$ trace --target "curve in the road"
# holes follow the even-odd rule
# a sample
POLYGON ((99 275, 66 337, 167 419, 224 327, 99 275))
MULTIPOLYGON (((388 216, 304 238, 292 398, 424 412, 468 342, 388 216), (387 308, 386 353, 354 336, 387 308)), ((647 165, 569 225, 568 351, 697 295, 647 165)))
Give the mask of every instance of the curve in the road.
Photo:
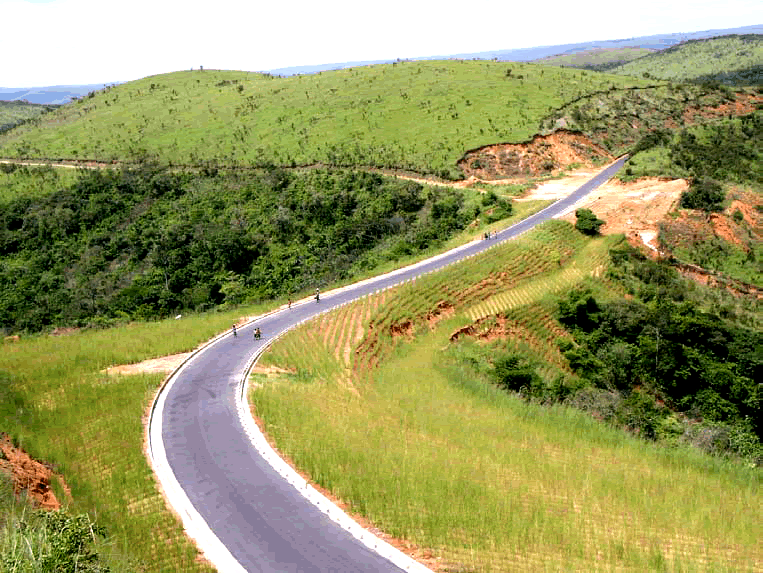
POLYGON ((325 294, 317 304, 313 301, 259 317, 255 323, 265 335, 262 340, 252 340, 253 322, 239 329, 237 338, 226 332, 195 353, 168 379, 152 405, 147 438, 151 464, 173 508, 178 512, 186 529, 212 563, 223 572, 300 573, 334 573, 428 571, 422 566, 357 526, 349 525, 345 516, 298 477, 286 478, 291 470, 269 447, 255 426, 247 407, 244 383, 249 367, 275 336, 320 313, 480 253, 502 241, 516 237, 544 221, 564 212, 620 169, 627 158, 623 156, 566 198, 498 233, 495 241, 479 240, 405 268, 325 294))

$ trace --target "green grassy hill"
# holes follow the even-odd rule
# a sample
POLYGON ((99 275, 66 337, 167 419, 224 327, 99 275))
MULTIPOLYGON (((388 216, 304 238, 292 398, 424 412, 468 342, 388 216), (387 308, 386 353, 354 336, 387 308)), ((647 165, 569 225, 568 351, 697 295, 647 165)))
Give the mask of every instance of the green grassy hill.
POLYGON ((60 106, 35 104, 19 101, 4 101, 0 100, 0 133, 7 131, 23 123, 38 117, 55 109, 60 106))
POLYGON ((763 81, 763 36, 757 34, 724 36, 710 39, 689 41, 676 46, 632 61, 609 71, 613 73, 637 77, 677 81, 697 81, 701 82, 714 81, 729 85, 760 85, 763 81))
POLYGON ((549 65, 587 69, 595 71, 606 71, 638 58, 654 53, 654 49, 634 47, 624 47, 620 48, 598 48, 567 54, 560 54, 536 60, 535 63, 549 65))
POLYGON ((152 77, 113 87, 64 107, 37 126, 19 129, 0 138, 0 155, 7 157, 35 157, 100 160, 133 160, 149 153, 174 164, 197 164, 207 161, 230 165, 295 165, 319 163, 405 169, 457 178, 456 162, 466 150, 495 142, 527 140, 537 132, 539 122, 553 110, 577 98, 597 91, 648 84, 646 80, 528 64, 476 61, 429 61, 396 63, 284 78, 241 72, 209 71, 180 72, 152 77))

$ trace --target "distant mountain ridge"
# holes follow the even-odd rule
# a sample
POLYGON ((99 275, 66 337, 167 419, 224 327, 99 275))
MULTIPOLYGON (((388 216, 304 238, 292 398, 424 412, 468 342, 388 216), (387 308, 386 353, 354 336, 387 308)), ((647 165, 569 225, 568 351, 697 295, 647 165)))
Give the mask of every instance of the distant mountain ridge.
MULTIPOLYGON (((561 54, 569 54, 594 49, 604 49, 634 47, 660 50, 671 47, 686 41, 735 34, 763 34, 763 24, 735 28, 706 30, 694 32, 661 34, 624 39, 608 40, 483 52, 404 58, 413 60, 464 59, 496 59, 500 61, 527 62, 561 54)), ((12 88, 0 87, 0 100, 12 101, 23 100, 38 104, 65 104, 88 93, 119 82, 98 84, 74 85, 22 88, 12 88)), ((396 59, 385 59, 287 67, 262 71, 270 74, 286 76, 311 73, 393 62, 396 59)))

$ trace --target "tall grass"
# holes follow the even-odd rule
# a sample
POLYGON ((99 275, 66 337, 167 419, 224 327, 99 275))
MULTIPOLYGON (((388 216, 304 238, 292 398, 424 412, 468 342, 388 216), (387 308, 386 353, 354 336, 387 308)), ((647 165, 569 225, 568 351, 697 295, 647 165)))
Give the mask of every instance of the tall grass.
MULTIPOLYGON (((528 246, 563 228, 555 223, 517 247, 500 249, 374 298, 367 298, 289 333, 263 357, 263 363, 280 366, 288 372, 258 376, 250 398, 277 446, 318 482, 388 533, 433 550, 444 570, 474 571, 617 570, 757 571, 763 558, 758 537, 760 512, 759 473, 684 449, 662 449, 599 423, 582 412, 563 407, 542 407, 527 403, 483 381, 475 369, 450 357, 450 334, 471 321, 458 310, 468 308, 469 297, 459 297, 463 272, 479 281, 498 251, 505 266, 528 246), (430 308, 449 284, 456 312, 431 326, 419 309, 430 308), (406 315, 414 321, 407 334, 394 335, 390 327, 406 315)), ((536 333, 545 322, 543 306, 516 306, 508 316, 536 333)), ((573 250, 583 252, 589 243, 584 238, 573 250)))
POLYGON ((109 366, 128 363, 189 350, 226 328, 238 317, 261 309, 249 308, 152 323, 133 324, 101 331, 87 331, 63 337, 40 336, 0 346, 0 382, 4 377, 22 402, 22 408, 1 409, 0 429, 11 434, 15 441, 35 457, 53 465, 66 479, 73 496, 71 511, 91 513, 106 528, 111 540, 111 562, 129 570, 164 572, 213 570, 198 560, 197 550, 185 536, 181 525, 166 506, 144 455, 144 420, 147 408, 164 375, 158 374, 111 376, 101 371, 109 366))

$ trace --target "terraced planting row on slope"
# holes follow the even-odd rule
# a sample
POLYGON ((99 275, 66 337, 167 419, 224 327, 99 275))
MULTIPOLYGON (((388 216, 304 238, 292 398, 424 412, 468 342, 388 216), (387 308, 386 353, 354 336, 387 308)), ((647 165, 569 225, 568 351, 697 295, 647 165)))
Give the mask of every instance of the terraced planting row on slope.
POLYGON ((245 72, 189 71, 151 77, 107 89, 68 105, 36 123, 0 137, 0 156, 103 160, 133 160, 147 153, 175 164, 197 164, 208 161, 232 165, 281 165, 308 164, 357 165, 407 169, 459 178, 456 163, 465 151, 491 143, 527 140, 536 133, 538 123, 554 109, 580 97, 597 91, 649 84, 645 80, 529 64, 477 61, 426 61, 373 66, 283 78, 245 72))
POLYGON ((516 287, 499 293, 479 303, 464 312, 473 320, 519 307, 534 304, 548 294, 559 293, 570 288, 579 283, 587 276, 600 276, 608 262, 608 249, 612 246, 612 242, 599 241, 588 243, 576 253, 574 257, 563 266, 560 261, 560 269, 549 272, 540 277, 526 281, 516 287))
POLYGON ((542 408, 522 401, 479 380, 474 370, 450 356, 459 346, 452 338, 469 329, 472 337, 503 333, 508 347, 533 352, 548 362, 547 377, 567 369, 555 343, 564 333, 554 317, 553 299, 533 294, 525 305, 517 304, 473 323, 464 312, 488 298, 468 287, 483 283, 493 299, 508 285, 540 284, 543 279, 571 281, 583 265, 582 258, 594 254, 583 275, 598 267, 596 252, 606 241, 575 238, 561 223, 551 222, 541 232, 393 290, 355 302, 284 335, 261 360, 271 374, 260 373, 250 399, 276 445, 317 482, 378 527, 412 547, 413 553, 433 556, 436 570, 482 572, 569 570, 755 570, 762 557, 755 531, 760 497, 754 470, 713 460, 688 450, 664 450, 606 427, 582 413, 564 407, 542 408), (544 246, 562 250, 562 270, 531 261, 530 252, 544 246), (495 273, 500 267, 512 267, 504 278, 495 273), (524 271, 533 277, 516 283, 524 271), (563 273, 577 264, 576 273, 563 273))

